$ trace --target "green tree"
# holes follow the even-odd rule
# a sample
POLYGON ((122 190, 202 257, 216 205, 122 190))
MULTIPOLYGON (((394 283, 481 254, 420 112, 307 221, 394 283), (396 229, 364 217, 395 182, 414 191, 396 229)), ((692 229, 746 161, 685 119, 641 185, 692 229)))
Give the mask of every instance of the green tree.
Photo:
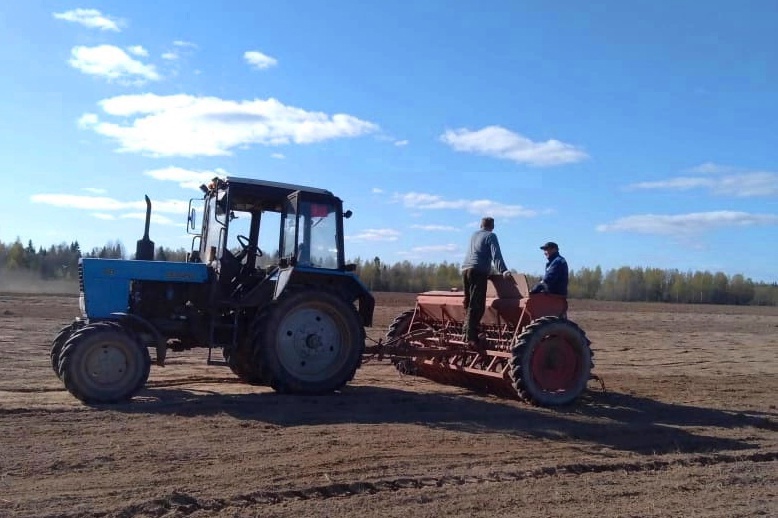
POLYGON ((6 266, 9 270, 16 270, 25 269, 29 266, 27 265, 25 249, 18 237, 15 242, 12 244, 7 253, 6 266))

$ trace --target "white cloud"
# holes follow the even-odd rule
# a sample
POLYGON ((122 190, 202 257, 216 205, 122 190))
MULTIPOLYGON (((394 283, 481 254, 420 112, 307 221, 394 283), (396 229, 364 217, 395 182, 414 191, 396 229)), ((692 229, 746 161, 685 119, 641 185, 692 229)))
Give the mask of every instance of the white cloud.
POLYGON ((711 187, 714 182, 712 179, 695 177, 679 177, 668 180, 648 182, 642 182, 634 184, 629 187, 632 189, 669 189, 686 190, 701 187, 711 187))
POLYGON ((453 226, 439 225, 430 225, 412 224, 411 228, 423 230, 428 231, 458 231, 461 230, 453 226))
POLYGON ((180 187, 187 189, 199 190, 200 184, 206 184, 216 177, 225 178, 228 173, 224 170, 220 168, 213 170, 190 170, 177 167, 168 167, 164 168, 151 170, 143 172, 145 175, 157 180, 166 181, 170 181, 178 183, 180 187))
POLYGON ((114 220, 116 219, 114 215, 105 213, 94 213, 91 215, 98 219, 105 220, 114 220))
MULTIPOLYGON (((67 208, 96 211, 143 210, 145 215, 146 204, 144 200, 124 202, 107 197, 61 194, 36 194, 29 197, 32 202, 63 208, 67 208)), ((156 212, 186 215, 188 208, 188 201, 172 200, 152 201, 152 213, 156 212)))
POLYGON ((167 61, 178 61, 183 55, 184 57, 191 54, 190 50, 193 50, 198 48, 196 44, 187 41, 181 40, 175 40, 172 45, 178 48, 165 52, 159 56, 163 59, 167 61))
POLYGON ((716 194, 727 195, 731 195, 739 197, 774 196, 778 195, 778 173, 770 172, 749 172, 725 177, 719 179, 713 190, 716 194))
POLYGON ((142 57, 147 57, 149 54, 147 50, 142 46, 138 45, 134 45, 136 46, 132 46, 126 47, 126 50, 131 54, 142 57))
MULTIPOLYGON (((762 171, 731 173, 722 174, 723 169, 706 168, 697 170, 707 176, 681 176, 665 180, 649 182, 642 182, 630 185, 630 189, 654 189, 687 190, 698 188, 704 188, 717 195, 741 197, 778 196, 778 173, 762 171)), ((728 167, 727 171, 734 171, 728 167)))
POLYGON ((407 140, 398 140, 394 142, 395 147, 396 146, 401 147, 407 146, 409 143, 409 141, 407 140))
POLYGON ((271 156, 272 158, 279 159, 285 159, 286 157, 284 154, 280 153, 272 153, 271 156))
POLYGON ((81 189, 92 194, 105 194, 107 189, 90 187, 86 187, 81 189))
POLYGON ((164 96, 149 93, 138 95, 125 95, 102 100, 99 104, 106 114, 119 118, 118 122, 103 121, 93 114, 85 114, 79 121, 80 125, 119 142, 119 151, 143 153, 155 156, 211 156, 230 155, 233 148, 252 145, 277 146, 293 143, 307 144, 340 138, 355 137, 375 132, 379 129, 376 124, 345 114, 328 115, 321 112, 311 112, 284 104, 274 98, 245 101, 226 100, 214 97, 197 97, 183 94, 164 96))
POLYGON ((437 262, 448 258, 452 259, 456 256, 462 253, 462 248, 454 244, 442 244, 440 245, 427 245, 414 247, 408 250, 399 250, 395 254, 407 260, 423 260, 426 258, 434 257, 437 262))
POLYGON ((706 162, 704 163, 685 170, 684 172, 693 173, 713 174, 724 173, 728 173, 736 171, 736 168, 730 166, 726 166, 718 164, 711 162, 706 162))
POLYGON ((454 200, 447 200, 440 196, 423 193, 410 192, 403 194, 396 194, 393 199, 400 202, 407 208, 423 210, 439 210, 443 209, 460 210, 479 215, 497 217, 532 217, 538 215, 536 211, 517 205, 509 205, 487 199, 475 200, 462 199, 454 200))
POLYGON ((446 244, 442 245, 431 245, 416 247, 411 248, 411 252, 419 253, 438 252, 455 252, 459 250, 458 246, 454 244, 446 244))
POLYGON ((133 58, 119 47, 108 45, 100 45, 96 47, 77 46, 72 49, 69 64, 73 67, 86 74, 100 76, 110 80, 120 80, 133 81, 137 83, 142 83, 148 80, 155 81, 161 79, 154 66, 145 64, 133 58))
POLYGON ((85 129, 98 123, 99 121, 98 115, 91 113, 85 113, 77 120, 77 124, 80 128, 85 129))
POLYGON ((244 58, 248 64, 260 70, 269 68, 277 65, 278 61, 274 58, 263 53, 258 51, 248 51, 244 53, 244 58))
POLYGON ((732 211, 714 211, 707 212, 672 215, 657 215, 653 214, 635 215, 618 219, 612 223, 599 225, 595 228, 601 232, 634 232, 644 234, 650 234, 680 236, 688 236, 723 227, 743 227, 759 225, 773 225, 778 224, 778 215, 766 214, 755 214, 732 211))
POLYGON ((346 240, 357 241, 397 241, 401 233, 392 229, 367 229, 355 235, 344 236, 346 240))
POLYGON ((384 192, 384 190, 380 188, 375 187, 370 191, 374 194, 380 194, 384 192))
POLYGON ((589 157, 581 148, 554 139, 543 142, 535 142, 524 136, 510 131, 500 126, 489 126, 476 131, 471 131, 465 128, 453 130, 447 130, 439 139, 457 151, 478 154, 513 161, 517 163, 538 166, 550 166, 578 162, 589 157))
POLYGON ((81 24, 86 27, 105 31, 107 30, 119 32, 121 23, 120 21, 103 14, 98 10, 94 9, 82 9, 81 8, 59 13, 53 13, 54 18, 81 24))

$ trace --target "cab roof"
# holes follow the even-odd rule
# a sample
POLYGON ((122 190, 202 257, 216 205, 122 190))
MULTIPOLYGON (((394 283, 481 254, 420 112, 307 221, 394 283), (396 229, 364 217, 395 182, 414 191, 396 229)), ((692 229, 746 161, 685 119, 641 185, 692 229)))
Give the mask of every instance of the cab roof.
POLYGON ((227 176, 225 182, 229 186, 238 186, 240 190, 252 191, 256 191, 258 195, 262 196, 262 193, 269 198, 284 198, 297 191, 331 196, 335 196, 331 191, 324 189, 292 184, 247 178, 239 177, 227 176))
POLYGON ((329 190, 300 185, 247 178, 229 176, 218 182, 219 188, 226 188, 229 192, 231 208, 238 210, 266 210, 278 212, 283 210, 289 196, 297 192, 307 195, 309 199, 313 198, 318 200, 338 203, 342 201, 329 190))

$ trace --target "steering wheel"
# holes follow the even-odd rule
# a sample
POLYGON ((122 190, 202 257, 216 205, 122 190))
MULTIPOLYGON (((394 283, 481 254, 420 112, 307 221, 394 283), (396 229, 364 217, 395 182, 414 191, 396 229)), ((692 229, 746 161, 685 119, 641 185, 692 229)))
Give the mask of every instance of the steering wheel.
POLYGON ((249 238, 243 235, 239 235, 235 237, 243 249, 235 256, 239 261, 246 257, 247 254, 253 249, 258 257, 262 257, 264 255, 261 249, 257 246, 251 246, 249 238))

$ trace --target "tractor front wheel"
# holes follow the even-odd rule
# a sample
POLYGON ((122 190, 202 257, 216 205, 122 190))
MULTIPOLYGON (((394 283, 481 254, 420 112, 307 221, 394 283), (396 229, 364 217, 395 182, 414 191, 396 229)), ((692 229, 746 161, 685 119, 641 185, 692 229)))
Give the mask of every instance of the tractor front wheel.
POLYGON ((52 342, 50 353, 50 359, 52 368, 57 376, 61 379, 59 369, 60 355, 65 344, 75 331, 84 325, 83 321, 79 320, 75 320, 74 322, 60 329, 60 330, 52 342))
POLYGON ((81 327, 65 343, 60 354, 59 373, 68 391, 77 398, 87 403, 114 403, 130 399, 134 395, 144 386, 149 376, 151 361, 147 347, 128 331, 116 323, 99 322, 81 327))
POLYGON ((365 332, 355 307, 332 293, 320 290, 308 290, 289 292, 264 316, 255 352, 267 375, 269 384, 279 393, 320 394, 338 390, 351 380, 360 364, 365 345, 365 332))

